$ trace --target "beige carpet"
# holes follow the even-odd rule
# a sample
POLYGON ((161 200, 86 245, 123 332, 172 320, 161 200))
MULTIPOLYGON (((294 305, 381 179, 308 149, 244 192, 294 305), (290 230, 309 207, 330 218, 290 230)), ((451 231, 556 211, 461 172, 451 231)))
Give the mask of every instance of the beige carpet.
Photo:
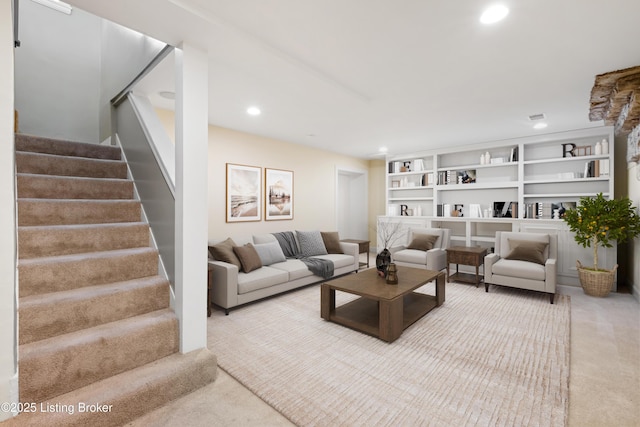
MULTIPOLYGON (((570 298, 559 295, 554 305, 549 304, 547 295, 517 290, 492 287, 489 293, 469 285, 447 284, 445 304, 430 313, 404 332, 398 340, 391 344, 320 319, 320 291, 317 285, 233 310, 228 317, 221 311, 214 311, 208 325, 210 349, 218 356, 219 366, 296 424, 303 426, 431 425, 436 426, 564 426, 567 420, 570 337, 570 298)), ((352 297, 337 293, 338 305, 352 297)), ((421 289, 433 294, 433 284, 421 289)))

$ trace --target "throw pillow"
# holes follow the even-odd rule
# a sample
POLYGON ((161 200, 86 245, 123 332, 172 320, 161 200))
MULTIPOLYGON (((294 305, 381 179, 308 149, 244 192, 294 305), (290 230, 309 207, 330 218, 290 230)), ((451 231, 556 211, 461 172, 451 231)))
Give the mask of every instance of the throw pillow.
POLYGON ((259 256, 255 248, 250 242, 245 245, 241 246, 236 246, 232 249, 239 259, 241 263, 243 272, 248 273, 254 270, 256 270, 262 267, 262 264, 259 256))
POLYGON ((242 268, 240 261, 233 251, 233 247, 237 245, 235 243, 231 238, 228 238, 224 241, 209 247, 209 251, 214 259, 218 261, 223 261, 235 265, 240 269, 242 268))
POLYGON ((327 253, 322 237, 319 231, 296 231, 297 236, 300 248, 300 253, 304 256, 326 255, 327 253))
POLYGON ((255 244, 253 245, 260 259, 263 266, 267 266, 279 262, 285 262, 286 259, 282 250, 280 246, 277 241, 275 242, 255 244))
POLYGON ((416 233, 408 247, 408 249, 413 249, 425 251, 432 249, 439 236, 437 235, 425 234, 421 234, 416 233))
POLYGON ((339 232, 321 232, 321 236, 327 252, 330 254, 342 254, 343 252, 340 246, 339 232))
POLYGON ((544 256, 544 252, 549 243, 545 242, 524 241, 518 240, 508 239, 511 251, 505 258, 505 259, 525 261, 544 265, 546 260, 544 256))

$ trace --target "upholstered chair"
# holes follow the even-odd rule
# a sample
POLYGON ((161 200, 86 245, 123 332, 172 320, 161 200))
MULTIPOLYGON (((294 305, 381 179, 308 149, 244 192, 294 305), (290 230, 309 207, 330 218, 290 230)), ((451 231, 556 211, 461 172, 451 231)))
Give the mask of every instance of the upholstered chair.
POLYGON ((495 243, 495 252, 485 257, 484 272, 485 291, 488 292, 490 284, 512 287, 548 293, 553 305, 556 289, 558 243, 556 234, 551 234, 516 232, 496 232, 495 243))
POLYGON ((397 265, 439 271, 445 269, 447 265, 446 261, 447 257, 446 250, 449 246, 450 242, 450 230, 437 228, 410 228, 407 232, 407 245, 403 246, 398 249, 392 250, 392 260, 397 265))

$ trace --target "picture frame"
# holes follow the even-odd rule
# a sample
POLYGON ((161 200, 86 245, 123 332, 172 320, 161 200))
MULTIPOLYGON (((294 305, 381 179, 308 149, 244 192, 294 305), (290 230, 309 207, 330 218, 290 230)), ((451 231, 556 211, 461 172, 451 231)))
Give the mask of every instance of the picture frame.
POLYGON ((292 220, 294 209, 294 172, 289 170, 265 168, 265 220, 292 220))
POLYGON ((262 175, 262 168, 258 167, 228 163, 226 165, 226 222, 231 223, 236 222, 261 221, 261 211, 262 203, 261 199, 262 183, 261 179, 262 175))

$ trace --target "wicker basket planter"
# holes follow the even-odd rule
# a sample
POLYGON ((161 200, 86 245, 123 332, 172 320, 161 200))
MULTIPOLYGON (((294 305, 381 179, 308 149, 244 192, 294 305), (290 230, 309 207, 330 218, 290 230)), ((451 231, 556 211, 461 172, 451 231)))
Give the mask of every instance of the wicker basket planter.
POLYGON ((597 297, 606 297, 612 290, 616 272, 618 265, 616 264, 612 270, 599 270, 597 271, 583 267, 579 260, 577 262, 577 266, 580 282, 585 294, 597 297))

